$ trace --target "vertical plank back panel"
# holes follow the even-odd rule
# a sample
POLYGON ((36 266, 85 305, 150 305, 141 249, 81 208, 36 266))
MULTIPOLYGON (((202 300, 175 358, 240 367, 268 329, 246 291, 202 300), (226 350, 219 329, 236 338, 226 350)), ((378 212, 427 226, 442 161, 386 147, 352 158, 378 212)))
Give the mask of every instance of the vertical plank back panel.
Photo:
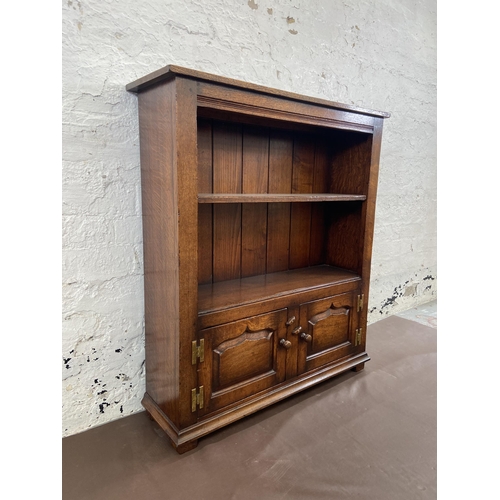
MULTIPOLYGON (((212 270, 213 250, 212 233, 213 229, 212 224, 212 205, 199 204, 198 215, 198 280, 199 284, 212 283, 212 270)), ((212 145, 212 124, 210 120, 200 119, 198 121, 198 193, 213 193, 212 145)))
MULTIPOLYGON (((290 239, 289 268, 292 269, 309 266, 310 235, 311 227, 311 203, 295 203, 291 205, 290 239)), ((292 186, 292 193, 311 193, 313 185, 314 153, 314 145, 309 137, 295 136, 293 155, 292 186)))
MULTIPOLYGON (((199 205, 199 284, 209 283, 327 263, 358 271, 361 261, 359 252, 353 250, 362 247, 361 235, 356 231, 362 214, 353 206, 345 207, 341 204, 317 203, 259 203, 232 204, 199 205), (342 232, 351 241, 349 254, 343 252, 346 245, 339 243, 338 237, 342 232)), ((314 193, 334 192, 364 194, 367 189, 367 181, 360 172, 351 179, 351 173, 363 168, 371 155, 371 138, 364 134, 355 134, 336 131, 330 136, 313 137, 289 131, 199 119, 198 134, 199 192, 230 193, 314 193)))
MULTIPOLYGON (((242 222, 241 277, 253 276, 266 273, 267 220, 267 204, 253 203, 242 204, 242 222)), ((269 158, 269 135, 267 129, 246 126, 243 131, 242 186, 242 193, 268 193, 269 158)))
MULTIPOLYGON (((213 206, 213 282, 240 278, 241 274, 241 204, 221 204, 213 206)), ((241 126, 214 122, 213 127, 213 193, 241 193, 242 185, 242 137, 241 126)))
MULTIPOLYGON (((318 265, 325 263, 325 217, 326 203, 313 203, 311 209, 311 232, 309 256, 309 265, 318 265)), ((328 141, 321 137, 316 140, 315 149, 314 167, 312 193, 325 193, 329 192, 330 182, 330 169, 328 141)))
MULTIPOLYGON (((290 203, 268 203, 267 262, 267 273, 276 272, 288 270, 290 242, 290 203)), ((268 192, 282 194, 292 193, 293 139, 291 133, 272 130, 270 134, 269 153, 269 183, 268 192)))

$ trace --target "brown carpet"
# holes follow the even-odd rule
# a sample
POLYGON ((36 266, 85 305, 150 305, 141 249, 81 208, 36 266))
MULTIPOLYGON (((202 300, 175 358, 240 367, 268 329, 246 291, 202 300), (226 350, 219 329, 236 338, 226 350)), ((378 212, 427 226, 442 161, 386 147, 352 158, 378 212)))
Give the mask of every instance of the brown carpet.
POLYGON ((359 374, 348 372, 257 413, 201 439, 197 448, 183 455, 177 454, 157 424, 143 412, 63 439, 63 500, 133 499, 164 500, 237 500, 314 499, 419 500, 436 498, 436 330, 412 321, 392 316, 368 327, 367 349, 372 359, 359 374))

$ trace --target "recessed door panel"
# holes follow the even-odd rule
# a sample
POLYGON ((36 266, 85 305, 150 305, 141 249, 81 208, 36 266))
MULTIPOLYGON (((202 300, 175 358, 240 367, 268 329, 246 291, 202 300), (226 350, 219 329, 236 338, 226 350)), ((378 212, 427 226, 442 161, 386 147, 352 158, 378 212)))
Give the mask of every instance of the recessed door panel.
POLYGON ((286 348, 279 343, 286 338, 287 309, 280 310, 202 330, 199 335, 205 340, 205 351, 204 362, 200 364, 200 383, 204 388, 204 408, 199 409, 199 416, 212 412, 259 392, 283 381, 285 377, 286 348))
POLYGON ((308 319, 308 326, 312 338, 308 352, 309 355, 321 353, 326 350, 343 344, 349 341, 349 330, 350 308, 344 307, 335 307, 333 301, 328 308, 321 312, 313 316, 308 319))
POLYGON ((213 391, 219 391, 232 387, 241 382, 262 375, 272 372, 274 369, 274 337, 275 332, 272 329, 268 328, 253 332, 246 330, 235 338, 223 342, 213 350, 213 383, 212 387, 213 391))
POLYGON ((306 303, 300 306, 300 322, 298 364, 298 370, 299 374, 316 368, 344 357, 352 353, 354 349, 354 341, 358 315, 355 310, 355 292, 333 296, 328 298, 306 303))

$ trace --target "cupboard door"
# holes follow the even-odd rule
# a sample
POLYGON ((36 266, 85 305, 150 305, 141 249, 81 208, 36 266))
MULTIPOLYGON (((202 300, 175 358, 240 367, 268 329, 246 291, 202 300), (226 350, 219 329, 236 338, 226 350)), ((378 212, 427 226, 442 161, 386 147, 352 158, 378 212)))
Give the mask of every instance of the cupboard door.
POLYGON ((299 338, 298 349, 298 373, 300 374, 345 357, 354 352, 355 346, 355 337, 358 320, 358 315, 355 309, 355 303, 356 292, 351 292, 330 297, 325 299, 317 300, 300 305, 300 330, 297 334, 299 338))
POLYGON ((203 386, 204 402, 203 407, 198 410, 199 417, 241 400, 281 382, 285 379, 285 365, 287 349, 290 345, 286 338, 287 308, 276 311, 206 329, 200 332, 200 338, 204 338, 205 349, 204 362, 200 364, 199 385, 203 386))

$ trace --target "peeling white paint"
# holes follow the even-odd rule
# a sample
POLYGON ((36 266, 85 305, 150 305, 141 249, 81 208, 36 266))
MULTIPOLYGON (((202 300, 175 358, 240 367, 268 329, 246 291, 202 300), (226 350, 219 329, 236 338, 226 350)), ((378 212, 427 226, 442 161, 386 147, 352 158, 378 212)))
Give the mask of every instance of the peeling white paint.
POLYGON ((436 272, 436 4, 430 0, 416 3, 408 0, 328 2, 321 0, 251 0, 207 0, 135 2, 128 0, 102 2, 67 0, 63 7, 63 435, 70 435, 142 409, 140 403, 144 390, 143 270, 137 99, 125 91, 126 84, 170 63, 294 92, 391 112, 393 117, 386 121, 383 140, 374 244, 369 322, 434 299, 436 292, 436 272), (415 284, 415 293, 406 293, 415 284))

